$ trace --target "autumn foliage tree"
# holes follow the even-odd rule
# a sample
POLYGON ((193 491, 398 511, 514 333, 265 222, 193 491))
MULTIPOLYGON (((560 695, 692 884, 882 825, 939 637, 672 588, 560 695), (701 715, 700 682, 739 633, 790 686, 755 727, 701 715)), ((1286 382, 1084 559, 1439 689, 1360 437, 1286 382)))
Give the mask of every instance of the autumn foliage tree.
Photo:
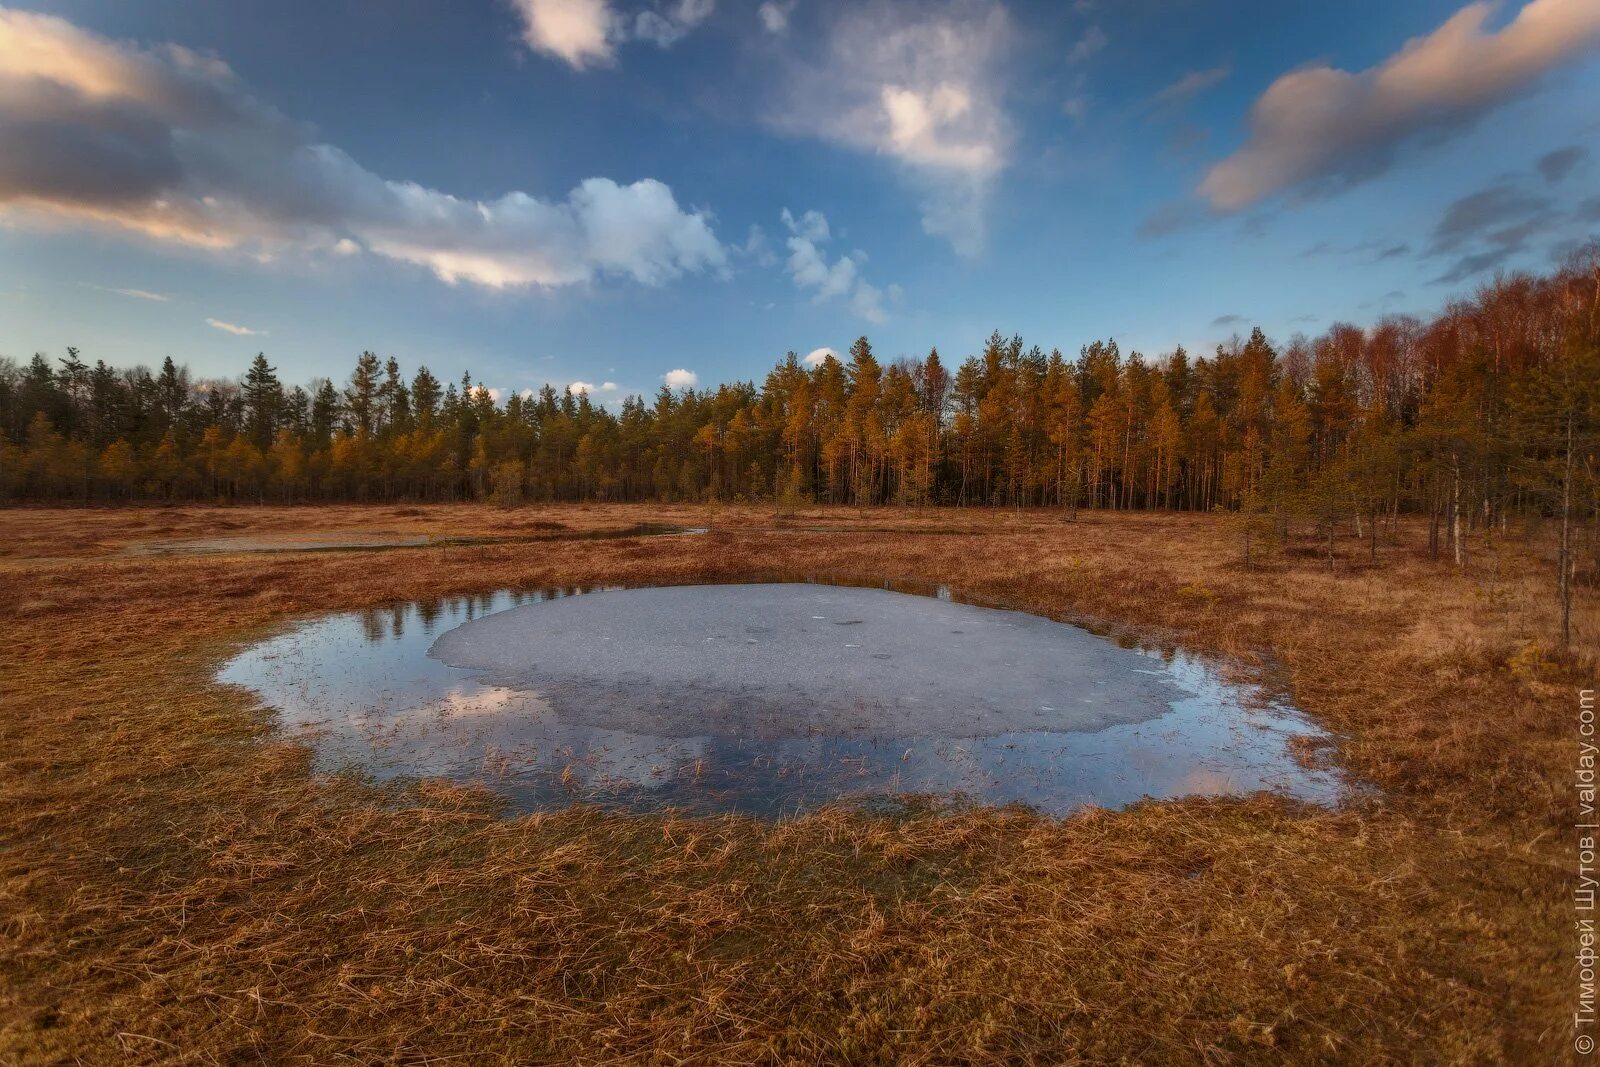
POLYGON ((939 505, 1215 511, 1239 514, 1253 553, 1299 528, 1318 532, 1330 554, 1338 535, 1360 536, 1370 557, 1402 511, 1424 517, 1435 556, 1465 566, 1471 542, 1520 517, 1558 522, 1562 604, 1568 604, 1584 538, 1600 546, 1599 400, 1600 272, 1593 250, 1548 277, 1504 277, 1428 320, 1391 316, 1366 329, 1344 324, 1276 346, 1259 328, 1197 357, 1180 348, 1158 359, 1125 350, 1113 339, 1091 341, 1070 357, 995 331, 953 368, 938 351, 884 361, 863 336, 842 360, 829 355, 809 365, 788 352, 763 380, 627 397, 613 410, 549 385, 499 399, 468 373, 446 385, 423 365, 408 378, 396 360, 363 351, 346 378, 286 386, 264 352, 235 380, 198 380, 169 359, 157 370, 87 362, 79 351, 0 363, 0 499, 61 502, 493 500, 507 506, 536 501, 773 500, 781 510, 805 503, 939 505))

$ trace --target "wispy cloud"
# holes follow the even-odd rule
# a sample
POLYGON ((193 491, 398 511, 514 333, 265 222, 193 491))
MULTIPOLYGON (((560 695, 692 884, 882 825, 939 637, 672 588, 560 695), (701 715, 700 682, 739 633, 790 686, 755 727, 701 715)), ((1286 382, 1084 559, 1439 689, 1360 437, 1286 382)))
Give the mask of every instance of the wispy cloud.
POLYGON ((1468 242, 1484 236, 1504 235, 1523 229, 1529 221, 1551 216, 1551 202, 1544 197, 1527 192, 1511 181, 1504 181, 1453 201, 1433 229, 1431 254, 1441 254, 1455 252, 1468 242))
POLYGON ((268 331, 254 329, 214 318, 206 318, 206 324, 218 330, 238 336, 268 336, 268 331))
POLYGON ((546 200, 518 191, 490 200, 463 199, 407 181, 387 180, 367 170, 337 147, 308 139, 305 128, 254 97, 224 62, 171 45, 147 50, 97 37, 59 18, 0 9, 0 144, 0 219, 20 224, 113 227, 167 243, 265 256, 287 250, 331 254, 361 250, 426 268, 447 282, 469 282, 489 287, 574 285, 603 276, 624 276, 652 286, 690 272, 720 273, 726 268, 726 251, 712 232, 709 213, 680 207, 668 186, 647 178, 624 186, 605 178, 588 178, 561 200, 546 200))
POLYGON ((1190 72, 1164 88, 1157 93, 1155 99, 1164 103, 1174 103, 1187 100, 1221 83, 1231 74, 1232 66, 1224 64, 1211 68, 1190 72))
POLYGON ((1369 239, 1351 243, 1343 244, 1325 240, 1317 242, 1300 253, 1301 258, 1309 258, 1332 255, 1341 255, 1360 256, 1370 262, 1378 262, 1403 256, 1411 252, 1411 245, 1406 242, 1390 242, 1373 239, 1369 239))
POLYGON ((1012 138, 1011 125, 1001 106, 1004 60, 1013 35, 1006 9, 994 0, 946 0, 936 3, 886 2, 848 7, 827 33, 822 54, 790 56, 785 96, 771 121, 783 131, 819 137, 893 159, 919 197, 923 231, 949 241, 960 254, 977 255, 985 243, 987 201, 994 181, 1007 164, 1012 138))
POLYGON ((1109 38, 1098 25, 1090 25, 1069 50, 1066 59, 1068 64, 1082 64, 1104 49, 1109 43, 1109 38))
POLYGON ((87 283, 83 283, 88 287, 100 291, 153 302, 165 303, 170 301, 170 297, 164 294, 136 288, 126 288, 110 287, 87 283))
POLYGON ((759 20, 767 33, 775 35, 782 35, 788 32, 790 17, 796 4, 796 0, 765 0, 758 9, 759 20))
POLYGON ((668 49, 710 17, 714 10, 716 0, 676 0, 659 10, 648 9, 638 12, 634 18, 632 33, 634 38, 653 42, 659 47, 668 49))
POLYGON ((1556 184, 1563 180, 1588 158, 1589 150, 1581 145, 1571 145, 1545 153, 1537 162, 1536 168, 1547 183, 1556 184))
POLYGON ((1481 273, 1499 267, 1529 247, 1532 240, 1555 227, 1560 221, 1560 213, 1549 198, 1527 188, 1521 179, 1509 177, 1476 192, 1457 199, 1448 206, 1433 229, 1427 256, 1455 256, 1452 265, 1434 280, 1435 284, 1455 284, 1481 273))
POLYGON ((1249 140, 1237 152, 1211 167, 1198 192, 1216 211, 1235 211, 1292 188, 1325 193, 1369 179, 1389 168, 1403 145, 1426 134, 1438 137, 1452 133, 1513 97, 1548 71, 1600 45, 1600 4, 1592 0, 1531 0, 1498 32, 1486 29, 1494 4, 1469 3, 1429 35, 1408 41, 1399 52, 1372 68, 1354 73, 1317 63, 1280 76, 1251 108, 1249 140))

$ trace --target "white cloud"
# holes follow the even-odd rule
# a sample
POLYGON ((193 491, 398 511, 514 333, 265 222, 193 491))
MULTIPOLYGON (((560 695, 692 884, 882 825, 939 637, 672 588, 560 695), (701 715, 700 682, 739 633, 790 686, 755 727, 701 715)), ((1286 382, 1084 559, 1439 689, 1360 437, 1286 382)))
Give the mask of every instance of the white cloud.
POLYGON ((287 250, 345 255, 358 245, 379 256, 423 266, 448 283, 464 281, 490 287, 571 285, 619 275, 653 286, 689 272, 726 270, 726 251, 712 232, 708 213, 681 209, 668 186, 648 178, 624 186, 605 178, 588 178, 561 200, 545 200, 517 191, 489 201, 463 199, 407 181, 383 180, 334 146, 309 140, 304 128, 253 97, 224 63, 172 46, 146 50, 101 39, 56 17, 0 10, 0 181, 0 222, 120 228, 162 241, 265 258, 287 250))
POLYGON ((886 3, 849 7, 828 35, 825 55, 793 59, 786 99, 771 121, 788 132, 817 136, 893 159, 919 194, 924 232, 946 239, 962 254, 976 254, 984 244, 986 203, 993 182, 1007 164, 1012 129, 1001 107, 1003 60, 1012 35, 1006 9, 994 0, 948 0, 937 4, 886 3))
POLYGON ((509 0, 522 22, 524 41, 531 50, 561 59, 577 70, 614 64, 617 46, 630 40, 645 40, 665 49, 672 46, 712 15, 716 0, 680 0, 639 11, 630 18, 618 12, 608 0, 509 0))
POLYGON ((799 219, 795 218, 788 208, 783 208, 780 217, 786 227, 794 235, 813 242, 826 242, 831 236, 830 229, 827 219, 820 211, 808 210, 799 219))
POLYGON ((766 32, 776 35, 785 34, 789 27, 789 20, 795 5, 795 0, 765 0, 758 9, 758 16, 766 32))
POLYGON ((671 370, 664 375, 662 380, 669 389, 685 389, 695 386, 698 381, 697 375, 689 370, 680 368, 671 370))
MULTIPOLYGON (((859 276, 859 265, 867 260, 865 254, 858 250, 830 262, 822 246, 830 240, 831 231, 826 217, 813 209, 797 218, 785 207, 780 217, 791 234, 786 243, 791 253, 785 267, 797 287, 811 292, 816 302, 845 297, 856 314, 874 323, 884 322, 883 292, 859 276)), ((890 288, 897 295, 898 286, 890 288)))
POLYGON ((267 331, 253 329, 214 318, 206 318, 205 323, 218 330, 239 336, 267 336, 267 331))
POLYGON ((849 294, 857 281, 857 268, 854 259, 848 256, 842 256, 830 266, 824 254, 812 240, 795 235, 787 241, 791 252, 786 268, 799 288, 814 290, 818 301, 849 294))
POLYGON ((802 360, 803 365, 813 368, 819 366, 830 356, 837 360, 839 356, 837 352, 830 347, 820 347, 809 352, 802 360))
POLYGON ((1067 59, 1068 64, 1081 64, 1105 48, 1109 42, 1109 38, 1099 26, 1091 25, 1068 52, 1067 59))
POLYGON ((571 382, 566 388, 575 395, 582 394, 591 396, 600 392, 616 392, 619 388, 616 382, 606 381, 597 385, 593 383, 579 380, 571 382))
POLYGON ((614 40, 618 21, 607 0, 510 0, 523 21, 523 37, 530 49, 562 59, 574 68, 581 70, 594 65, 607 65, 614 61, 614 40))
POLYGON ((334 245, 332 251, 336 254, 343 256, 352 256, 360 254, 362 250, 360 245, 356 242, 348 238, 341 238, 334 245))
POLYGON ((1198 191, 1216 210, 1235 211, 1292 187, 1310 185, 1313 191, 1349 186, 1387 169, 1402 144, 1423 134, 1448 134, 1498 106, 1546 72, 1600 44, 1600 4, 1592 0, 1531 0, 1498 32, 1485 29, 1494 5, 1469 3, 1429 35, 1409 40, 1397 54, 1358 74, 1317 63, 1280 76, 1252 106, 1248 143, 1212 167, 1198 191))

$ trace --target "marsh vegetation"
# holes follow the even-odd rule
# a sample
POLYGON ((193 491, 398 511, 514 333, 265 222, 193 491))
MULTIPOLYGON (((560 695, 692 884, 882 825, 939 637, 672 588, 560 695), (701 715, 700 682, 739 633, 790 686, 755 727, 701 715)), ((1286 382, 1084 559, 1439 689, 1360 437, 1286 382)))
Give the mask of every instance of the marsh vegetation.
MULTIPOLYGON (((1573 688, 1593 678, 1594 660, 1553 655, 1552 536, 1476 542, 1463 567, 1429 560, 1427 523, 1400 518, 1371 562, 1366 542, 1341 530, 1330 569, 1323 537, 1306 525, 1243 565, 1236 527, 1218 516, 1021 512, 801 511, 776 530, 770 508, 706 508, 14 510, 3 512, 0 818, 4 819, 0 1048, 8 1059, 467 1058, 596 1062, 630 1058, 989 1060, 1549 1060, 1567 1045, 1567 773, 1573 688), (1061 819, 1015 807, 824 808, 777 820, 576 805, 517 816, 494 791, 444 780, 334 774, 248 689, 211 681, 227 659, 309 617, 357 611, 381 622, 393 605, 564 585, 674 585, 762 580, 777 572, 935 584, 1140 642, 1178 644, 1249 670, 1279 666, 1294 704, 1336 740, 1317 755, 1373 788, 1330 807, 1267 794, 1088 807, 1061 819), (484 533, 532 521, 612 529, 643 521, 712 526, 705 537, 578 539, 414 549, 125 558, 127 545, 156 536, 208 537, 243 528, 423 531, 450 523, 484 533)), ((1594 634, 1600 606, 1579 582, 1573 630, 1594 634)))

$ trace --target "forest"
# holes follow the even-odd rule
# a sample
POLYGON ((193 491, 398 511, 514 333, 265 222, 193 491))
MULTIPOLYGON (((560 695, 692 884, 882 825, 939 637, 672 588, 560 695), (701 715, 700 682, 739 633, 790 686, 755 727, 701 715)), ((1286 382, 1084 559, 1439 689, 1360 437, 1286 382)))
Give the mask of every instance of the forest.
POLYGON ((939 353, 882 364, 862 336, 847 355, 807 366, 791 352, 757 386, 751 381, 625 399, 616 412, 551 386, 498 401, 468 374, 446 384, 424 365, 407 378, 397 360, 363 352, 343 385, 327 379, 286 387, 264 353, 236 380, 197 380, 169 358, 158 371, 88 361, 73 347, 63 359, 0 360, 0 500, 67 502, 184 501, 250 502, 491 500, 506 505, 538 501, 743 501, 1232 511, 1263 538, 1299 515, 1328 528, 1346 521, 1368 536, 1403 512, 1427 516, 1432 554, 1462 555, 1466 530, 1503 527, 1516 515, 1562 515, 1569 525, 1600 521, 1600 252, 1592 248, 1549 276, 1504 276, 1427 321, 1393 315, 1365 329, 1345 323, 1277 346, 1258 329, 1205 355, 1124 353, 1113 339, 1085 344, 1074 359, 995 331, 977 353, 952 366, 939 353))

